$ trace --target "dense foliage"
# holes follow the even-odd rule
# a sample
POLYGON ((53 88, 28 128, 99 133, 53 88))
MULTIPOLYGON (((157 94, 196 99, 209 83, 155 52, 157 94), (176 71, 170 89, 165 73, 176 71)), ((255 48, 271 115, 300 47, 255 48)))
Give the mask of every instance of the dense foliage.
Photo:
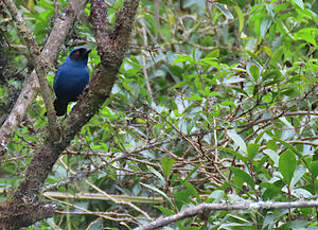
MULTIPOLYGON (((151 1, 144 0, 140 4, 131 41, 130 50, 121 67, 117 83, 113 86, 112 94, 98 114, 90 120, 60 158, 46 182, 43 194, 60 205, 55 217, 38 223, 28 229, 129 229, 148 222, 155 217, 172 215, 188 207, 204 202, 223 202, 238 203, 246 201, 289 201, 318 198, 318 125, 317 121, 318 91, 317 85, 318 59, 317 43, 318 23, 318 0, 256 1, 163 0, 151 1), (78 195, 78 199, 68 198, 69 193, 78 195), (87 197, 80 197, 81 193, 86 193, 87 197)), ((280 210, 215 211, 171 224, 169 229, 317 229, 317 208, 300 208, 280 210)), ((38 96, 8 146, 7 154, 0 158, 0 186, 8 193, 18 184, 34 150, 41 146, 47 124, 43 99, 38 96)), ((21 74, 28 78, 29 70, 27 49, 21 43, 9 14, 3 9, 0 25, 5 47, 9 78, 0 78, 0 117, 7 115, 12 93, 22 86, 21 74)), ((54 19, 55 11, 65 6, 66 0, 15 1, 39 44, 44 44, 54 19)), ((54 78, 54 71, 64 60, 73 47, 85 44, 91 48, 95 48, 95 41, 88 18, 90 8, 86 8, 64 45, 56 65, 48 76, 51 86, 54 78)), ((110 4, 108 13, 109 21, 114 22, 115 12, 122 6, 122 1, 106 1, 110 4)), ((89 68, 92 76, 99 61, 98 53, 94 50, 90 53, 89 68)))

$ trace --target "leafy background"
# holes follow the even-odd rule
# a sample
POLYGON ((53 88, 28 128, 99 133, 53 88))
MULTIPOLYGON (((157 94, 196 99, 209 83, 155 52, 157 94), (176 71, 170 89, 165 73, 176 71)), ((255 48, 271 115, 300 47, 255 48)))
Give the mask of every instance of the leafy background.
MULTIPOLYGON (((151 218, 174 214, 188 207, 204 202, 237 202, 267 200, 276 201, 288 201, 318 198, 318 162, 317 83, 318 61, 317 40, 318 26, 318 0, 254 1, 241 0, 235 1, 174 0, 140 1, 129 51, 122 66, 111 95, 97 115, 90 120, 60 158, 46 182, 45 192, 51 192, 46 198, 58 203, 60 208, 53 218, 40 222, 27 229, 129 229, 148 222, 151 218), (67 193, 77 194, 86 192, 89 197, 76 199, 66 198, 67 193), (59 187, 55 184, 61 181, 67 182, 59 187), (75 182, 68 183, 68 178, 75 178, 75 182), (60 192, 61 197, 54 196, 53 192, 60 192), (93 196, 97 192, 102 193, 100 197, 93 196)), ((301 208, 285 210, 216 211, 176 222, 165 229, 317 229, 317 208, 301 208)), ((34 150, 41 146, 47 124, 43 99, 38 95, 9 145, 7 154, 0 159, 1 200, 18 184, 34 150)), ((24 79, 29 73, 27 48, 22 45, 8 13, 3 9, 0 22, 1 42, 6 48, 1 50, 7 57, 8 73, 0 78, 0 92, 1 122, 11 108, 24 79)), ((56 14, 66 5, 67 1, 30 0, 15 1, 39 44, 45 43, 56 14)), ((52 86, 55 70, 65 59, 72 48, 82 45, 95 49, 95 42, 88 18, 90 12, 88 7, 74 26, 61 51, 59 57, 48 78, 52 86)), ((110 5, 108 15, 110 22, 114 22, 116 12, 122 5, 122 1, 108 0, 110 5)), ((91 76, 100 59, 94 49, 90 54, 89 67, 91 76)))

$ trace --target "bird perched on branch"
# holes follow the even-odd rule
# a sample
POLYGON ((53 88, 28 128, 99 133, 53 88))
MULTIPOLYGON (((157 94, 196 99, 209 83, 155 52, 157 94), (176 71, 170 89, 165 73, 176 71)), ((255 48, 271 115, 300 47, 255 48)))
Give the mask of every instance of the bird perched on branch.
POLYGON ((87 66, 88 56, 91 50, 83 48, 78 48, 71 51, 65 62, 59 67, 56 73, 53 85, 54 90, 56 97, 54 104, 55 111, 57 116, 61 116, 67 113, 67 107, 69 102, 77 101, 80 95, 88 83, 89 81, 89 74, 87 66))

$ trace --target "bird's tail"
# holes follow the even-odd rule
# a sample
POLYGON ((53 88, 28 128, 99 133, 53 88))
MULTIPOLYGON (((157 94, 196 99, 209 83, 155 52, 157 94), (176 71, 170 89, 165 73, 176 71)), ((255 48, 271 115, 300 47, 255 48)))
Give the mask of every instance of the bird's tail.
POLYGON ((61 116, 65 114, 67 111, 67 105, 69 104, 63 101, 59 100, 56 98, 54 102, 54 106, 56 113, 57 116, 61 116))

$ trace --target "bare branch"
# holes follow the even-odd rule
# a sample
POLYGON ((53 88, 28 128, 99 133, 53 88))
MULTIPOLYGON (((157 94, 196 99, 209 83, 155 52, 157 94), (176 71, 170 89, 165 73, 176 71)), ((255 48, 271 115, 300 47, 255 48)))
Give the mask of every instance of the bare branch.
POLYGON ((57 192, 45 192, 44 191, 43 196, 48 197, 50 197, 62 199, 67 199, 88 200, 108 200, 106 201, 113 200, 117 200, 120 202, 126 202, 141 203, 156 204, 160 204, 164 203, 164 201, 162 197, 147 197, 135 196, 119 195, 115 195, 109 194, 105 195, 104 193, 82 193, 84 192, 73 194, 69 193, 57 192))
POLYGON ((35 64, 35 62, 34 57, 35 59, 39 53, 40 55, 40 49, 35 41, 31 31, 30 30, 27 26, 22 16, 18 10, 13 0, 3 0, 3 1, 7 7, 11 14, 17 24, 17 28, 19 32, 22 39, 24 40, 30 51, 31 55, 32 58, 29 60, 33 61, 33 64, 35 64))
POLYGON ((158 218, 158 219, 148 224, 139 227, 134 230, 150 230, 165 226, 175 222, 186 218, 195 216, 202 213, 206 211, 219 210, 235 210, 258 209, 276 209, 289 208, 312 207, 318 207, 318 200, 312 201, 306 201, 284 202, 273 202, 269 201, 263 202, 250 202, 235 204, 229 204, 223 203, 219 204, 207 203, 203 203, 196 206, 190 207, 179 213, 171 216, 158 218))

